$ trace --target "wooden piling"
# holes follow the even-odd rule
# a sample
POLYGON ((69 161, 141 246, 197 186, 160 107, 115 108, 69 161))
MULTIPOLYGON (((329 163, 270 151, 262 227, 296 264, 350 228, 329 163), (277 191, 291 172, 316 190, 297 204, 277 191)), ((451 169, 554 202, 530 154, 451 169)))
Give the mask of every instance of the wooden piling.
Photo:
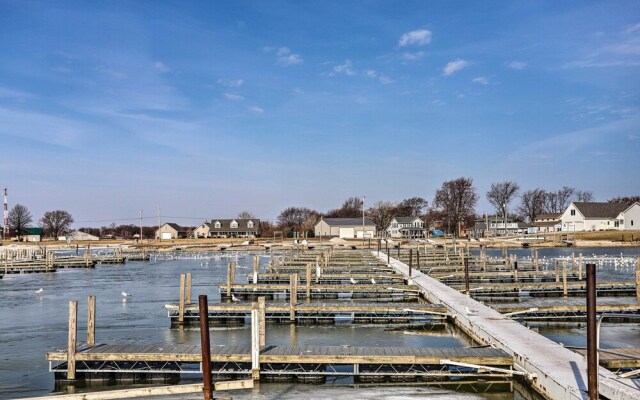
POLYGON ((91 346, 95 345, 95 323, 96 301, 96 297, 92 295, 88 297, 88 309, 87 332, 87 345, 91 346))
POLYGON ((297 287, 298 275, 299 274, 295 273, 290 275, 290 288, 289 292, 290 296, 290 321, 295 321, 295 314, 296 314, 295 310, 297 302, 297 287))
POLYGON ((178 321, 181 325, 184 321, 185 303, 185 284, 186 276, 183 272, 180 276, 179 302, 178 319, 178 321))
POLYGON ((259 269, 259 256, 254 256, 253 261, 253 284, 257 284, 259 269))
POLYGON ((230 297, 231 295, 231 285, 232 281, 231 278, 232 262, 228 262, 227 269, 227 294, 226 292, 227 297, 230 297))
POLYGON ((311 297, 311 280, 312 276, 311 271, 312 264, 308 263, 306 265, 306 297, 307 301, 310 301, 311 297))
POLYGON ((465 292, 468 296, 470 292, 469 283, 469 262, 468 258, 465 258, 464 261, 465 281, 465 292))
POLYGON ((516 261, 513 262, 514 268, 514 283, 518 284, 519 283, 518 270, 518 262, 516 261))
POLYGON ((409 249, 409 273, 408 275, 410 280, 412 278, 412 274, 413 264, 412 266, 413 258, 413 249, 409 249))
POLYGON ((640 303, 640 257, 638 257, 636 261, 635 279, 636 287, 636 297, 638 302, 640 303))
POLYGON ((563 297, 567 297, 568 295, 567 276, 567 262, 565 259, 562 263, 562 279, 563 293, 563 297))
POLYGON ((260 349, 260 331, 259 312, 257 303, 253 303, 253 307, 251 311, 251 348, 252 370, 252 378, 255 382, 260 379, 260 363, 259 359, 260 349))
POLYGON ((186 273, 186 284, 185 282, 186 287, 185 290, 186 294, 186 298, 185 302, 187 305, 191 304, 192 296, 191 298, 192 290, 192 276, 190 272, 186 273))
POLYGON ((583 278, 583 258, 582 253, 579 254, 578 267, 578 280, 580 280, 580 282, 583 278))
POLYGON ((598 362, 596 308, 596 296, 597 298, 595 264, 591 263, 587 265, 587 339, 588 389, 589 399, 598 399, 598 362))
POLYGON ((76 380, 76 353, 77 331, 77 300, 71 300, 69 304, 68 338, 67 359, 67 380, 76 380))
POLYGON ((321 273, 320 262, 320 256, 317 256, 316 259, 316 284, 319 284, 319 281, 321 273))
POLYGON ((555 278, 555 282, 558 283, 560 282, 559 273, 559 261, 558 259, 554 259, 554 264, 555 278))
POLYGON ((261 295, 258 299, 258 308, 260 316, 260 328, 259 337, 260 347, 263 348, 266 346, 266 310, 265 297, 261 295))

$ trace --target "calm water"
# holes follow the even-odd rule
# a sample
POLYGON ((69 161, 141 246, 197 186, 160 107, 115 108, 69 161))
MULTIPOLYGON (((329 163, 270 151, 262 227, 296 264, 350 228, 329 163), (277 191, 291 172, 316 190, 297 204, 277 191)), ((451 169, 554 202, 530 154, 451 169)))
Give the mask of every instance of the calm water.
MULTIPOLYGON (((148 262, 133 262, 117 266, 99 266, 94 269, 59 270, 55 273, 41 274, 9 275, 0 280, 0 398, 14 398, 49 394, 53 391, 54 383, 45 358, 45 352, 66 347, 68 308, 69 299, 79 299, 78 322, 78 341, 85 341, 86 335, 87 296, 94 294, 97 298, 96 341, 104 343, 186 343, 199 344, 199 329, 170 329, 163 305, 177 302, 180 273, 191 272, 193 277, 193 298, 200 294, 207 294, 211 302, 220 301, 217 286, 226 279, 226 260, 208 252, 207 258, 163 260, 148 262), (124 291, 131 294, 126 300, 120 295, 124 291), (44 289, 40 295, 34 293, 40 288, 44 289)), ((287 325, 267 325, 267 340, 268 344, 291 345, 330 345, 432 347, 453 347, 470 345, 466 339, 452 332, 447 336, 432 336, 410 335, 386 331, 384 326, 355 326, 348 325, 296 327, 287 325)), ((603 346, 607 346, 609 340, 614 341, 609 347, 640 346, 638 325, 608 326, 603 332, 603 346)), ((249 326, 229 328, 213 328, 211 334, 211 344, 245 344, 250 342, 249 326)), ((547 328, 539 330, 545 335, 567 344, 580 345, 585 331, 581 329, 552 330, 547 328)), ((262 385, 260 396, 278 395, 281 390, 305 392, 311 389, 298 385, 262 385)), ((640 255, 640 248, 617 249, 580 249, 582 253, 640 255)), ((250 272, 253 255, 244 254, 238 257, 237 281, 244 280, 244 274, 250 272)), ((567 249, 541 249, 538 255, 548 257, 571 254, 567 249)), ((445 396, 442 391, 428 392, 435 397, 445 396)), ((261 257, 261 265, 268 263, 268 257, 261 257)), ((531 253, 527 250, 519 250, 524 256, 531 253)))

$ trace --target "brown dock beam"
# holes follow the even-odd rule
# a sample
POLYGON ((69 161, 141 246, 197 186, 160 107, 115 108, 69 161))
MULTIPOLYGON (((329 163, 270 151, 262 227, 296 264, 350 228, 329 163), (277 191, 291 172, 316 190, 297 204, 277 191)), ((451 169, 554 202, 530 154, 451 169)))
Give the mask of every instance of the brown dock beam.
POLYGON ((92 295, 88 297, 88 309, 87 332, 87 345, 95 345, 95 321, 96 301, 96 297, 92 295))
POLYGON ((203 392, 205 400, 212 400, 213 395, 211 367, 210 343, 208 313, 208 299, 206 295, 199 295, 199 306, 201 341, 202 362, 203 382, 203 392))
POLYGON ((465 293, 468 295, 470 291, 469 282, 469 262, 468 258, 466 258, 464 259, 465 279, 465 293))
POLYGON ((181 325, 184 321, 185 301, 185 284, 186 276, 184 273, 180 274, 180 281, 179 300, 178 321, 181 325))
POLYGON ((598 358, 596 316, 596 279, 595 264, 591 263, 586 265, 587 270, 587 339, 588 389, 589 399, 598 399, 598 358))

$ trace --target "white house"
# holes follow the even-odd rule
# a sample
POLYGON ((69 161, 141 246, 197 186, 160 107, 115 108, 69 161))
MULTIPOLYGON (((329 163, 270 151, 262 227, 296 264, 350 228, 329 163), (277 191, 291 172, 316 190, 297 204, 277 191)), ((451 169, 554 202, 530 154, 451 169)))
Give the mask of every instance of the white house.
POLYGON ((361 238, 366 237, 373 238, 376 234, 376 226, 374 222, 368 218, 364 218, 364 227, 362 218, 323 218, 315 226, 315 237, 330 236, 344 238, 361 238))
POLYGON ((528 231, 528 233, 550 233, 562 230, 561 229, 561 223, 560 219, 562 214, 558 213, 546 213, 537 215, 533 221, 532 220, 531 226, 528 231))
MULTIPOLYGON (((561 231, 566 232, 593 231, 604 230, 613 230, 624 229, 625 222, 623 222, 623 227, 620 227, 620 215, 625 220, 625 211, 629 210, 628 216, 630 217, 628 224, 631 226, 631 222, 637 214, 637 209, 624 203, 592 202, 572 202, 561 215, 561 231)), ((634 226, 638 224, 638 217, 635 217, 634 226)))
POLYGON ((390 223, 386 230, 387 236, 394 238, 424 238, 425 236, 424 221, 418 217, 394 217, 390 223))
POLYGON ((193 232, 193 237, 196 238, 206 238, 210 237, 210 223, 209 223, 205 221, 197 227, 195 229, 193 232))
POLYGON ((174 223, 166 223, 155 231, 155 238, 158 239, 164 240, 182 238, 188 238, 188 229, 180 226, 174 223))
POLYGON ((629 206, 617 216, 618 229, 623 230, 640 230, 640 202, 635 202, 629 206))

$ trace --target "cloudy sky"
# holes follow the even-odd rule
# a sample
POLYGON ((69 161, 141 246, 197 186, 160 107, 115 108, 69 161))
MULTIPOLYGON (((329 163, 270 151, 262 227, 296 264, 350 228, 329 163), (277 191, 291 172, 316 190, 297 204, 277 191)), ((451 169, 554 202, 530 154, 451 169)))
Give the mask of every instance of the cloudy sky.
POLYGON ((367 196, 367 203, 418 196, 431 200, 443 181, 471 176, 481 197, 477 212, 490 211, 485 195, 491 183, 513 179, 525 190, 539 187, 553 191, 565 185, 594 192, 597 201, 640 192, 640 4, 636 1, 597 2, 583 1, 488 2, 286 1, 0 1, 0 186, 9 188, 11 206, 19 202, 29 207, 37 220, 48 209, 70 210, 80 226, 136 221, 139 211, 155 217, 159 201, 166 220, 195 225, 203 218, 233 217, 246 208, 264 219, 275 218, 285 206, 306 206, 323 211, 338 206, 349 195, 367 196))

